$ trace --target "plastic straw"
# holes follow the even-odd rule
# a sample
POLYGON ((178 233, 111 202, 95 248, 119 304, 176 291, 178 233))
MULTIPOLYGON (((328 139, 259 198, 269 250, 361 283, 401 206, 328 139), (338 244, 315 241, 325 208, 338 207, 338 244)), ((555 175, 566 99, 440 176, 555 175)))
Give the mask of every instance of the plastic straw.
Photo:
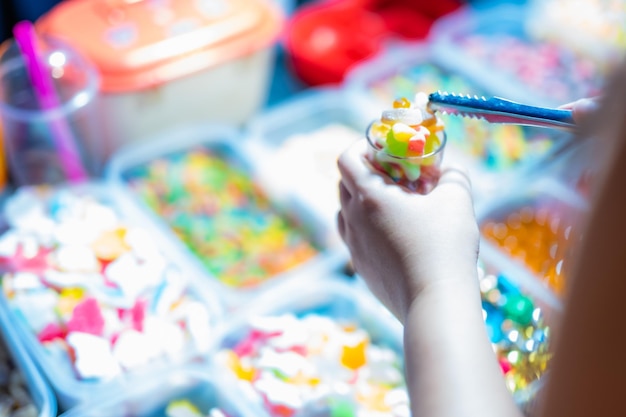
MULTIPOLYGON (((60 104, 50 75, 40 60, 37 48, 37 37, 32 23, 28 21, 21 21, 14 26, 13 31, 14 37, 26 63, 27 71, 41 108, 44 112, 50 110, 60 108, 60 104)), ((53 139, 63 168, 67 178, 71 182, 78 182, 88 178, 76 147, 76 142, 66 119, 62 117, 52 117, 49 124, 53 139)))

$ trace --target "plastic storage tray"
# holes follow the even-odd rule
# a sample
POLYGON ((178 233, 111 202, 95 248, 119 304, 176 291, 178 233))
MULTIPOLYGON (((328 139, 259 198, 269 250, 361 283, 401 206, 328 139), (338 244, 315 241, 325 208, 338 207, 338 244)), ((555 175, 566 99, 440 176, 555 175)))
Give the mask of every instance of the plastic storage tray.
POLYGON ((482 247, 479 259, 479 279, 485 324, 495 352, 502 369, 507 386, 519 407, 525 410, 532 406, 537 392, 543 385, 543 377, 549 368, 551 357, 551 335, 559 324, 561 313, 561 305, 559 300, 554 300, 544 287, 535 285, 522 268, 494 256, 493 251, 485 251, 482 247))
MULTIPOLYGON (((159 357, 142 366, 125 371, 109 378, 80 379, 75 373, 72 365, 65 354, 57 350, 49 350, 39 341, 22 311, 13 306, 3 293, 0 297, 0 307, 3 311, 2 326, 17 334, 23 342, 25 350, 46 377, 58 399, 60 409, 64 411, 96 395, 118 394, 137 384, 149 380, 155 376, 195 358, 202 357, 210 347, 209 343, 200 350, 188 344, 184 346, 182 352, 174 358, 159 357)), ((151 224, 132 214, 132 205, 119 193, 110 186, 96 181, 67 187, 74 195, 86 195, 92 197, 98 202, 114 209, 119 219, 126 225, 131 225, 141 228, 149 233, 168 265, 177 269, 186 280, 186 290, 190 297, 200 302, 207 310, 209 317, 209 326, 216 330, 223 319, 223 304, 181 255, 177 253, 173 246, 151 229, 151 224)), ((58 191, 64 187, 51 188, 58 191)))
POLYGON ((484 202, 475 209, 481 234, 481 251, 507 264, 517 265, 522 270, 519 275, 526 286, 538 294, 553 308, 561 308, 561 295, 567 284, 568 260, 580 239, 581 227, 588 210, 588 202, 578 194, 558 180, 550 176, 531 178, 513 187, 507 192, 502 192, 497 201, 484 202))
POLYGON ((316 212, 335 235, 336 241, 340 240, 336 227, 336 216, 340 206, 338 194, 338 185, 340 176, 337 166, 337 157, 354 141, 363 138, 367 126, 376 115, 352 94, 342 89, 326 88, 306 91, 266 111, 251 121, 249 128, 251 138, 250 146, 254 148, 255 155, 263 155, 258 158, 260 174, 276 192, 292 199, 294 204, 316 212))
MULTIPOLYGON (((145 145, 130 147, 114 156, 109 166, 107 178, 134 202, 137 214, 151 219, 156 228, 178 245, 179 251, 206 277, 208 282, 230 308, 236 308, 253 296, 284 280, 305 280, 311 271, 339 268, 346 256, 333 238, 333 233, 315 214, 303 207, 292 207, 283 196, 273 193, 271 184, 263 184, 258 168, 258 156, 250 152, 248 136, 240 131, 225 126, 203 125, 169 132, 145 145), (220 192, 207 197, 225 198, 226 202, 208 202, 213 208, 208 215, 203 211, 206 206, 200 206, 199 212, 194 212, 186 206, 168 201, 168 209, 180 210, 179 215, 197 225, 198 221, 209 222, 204 231, 194 227, 193 233, 203 233, 207 230, 213 230, 217 224, 213 219, 215 215, 227 216, 226 221, 231 222, 228 230, 215 230, 214 236, 199 236, 203 245, 208 242, 214 246, 217 239, 223 240, 237 228, 245 229, 231 238, 239 241, 240 254, 229 260, 227 254, 206 255, 195 253, 207 251, 192 248, 183 238, 179 238, 171 221, 155 211, 132 187, 130 183, 134 178, 139 178, 145 168, 170 161, 180 161, 172 158, 185 158, 195 152, 210 154, 217 167, 202 172, 214 175, 221 169, 225 170, 227 176, 219 176, 228 184, 224 189, 224 194, 228 194, 230 189, 241 190, 248 186, 255 191, 239 191, 247 197, 232 202, 220 192), (280 272, 272 274, 273 269, 262 266, 257 252, 262 252, 271 258, 287 246, 291 246, 288 254, 293 263, 290 268, 274 268, 280 272), (290 236, 269 253, 267 244, 259 241, 263 236, 271 238, 275 223, 283 225, 290 236), (299 255, 299 251, 294 253, 292 241, 315 248, 314 254, 307 250, 309 257, 299 255), (259 223, 242 225, 241 218, 247 222, 254 217, 260 218, 259 223), (226 258, 226 267, 216 263, 226 258), (261 269, 263 273, 254 274, 252 268, 261 269), (244 271, 233 272, 235 265, 244 271), (226 271, 219 276, 222 266, 226 271)), ((186 194, 192 195, 207 194, 207 187, 219 182, 210 178, 186 194)), ((184 177, 170 170, 168 174, 177 180, 184 177)), ((164 184, 165 193, 172 189, 164 184)), ((200 171, 195 174, 197 179, 202 175, 200 171)), ((174 186, 184 188, 179 182, 174 186)), ((223 250, 221 245, 214 250, 223 250)), ((205 170, 206 166, 197 169, 205 170)))
MULTIPOLYGON (((446 115, 441 115, 446 127, 448 143, 444 153, 444 161, 464 165, 469 171, 477 198, 488 197, 499 187, 505 187, 517 178, 536 171, 542 171, 554 153, 571 143, 571 136, 560 131, 512 125, 489 124, 485 121, 446 115)), ((416 44, 406 47, 393 49, 355 68, 348 76, 346 88, 361 96, 362 101, 369 103, 377 112, 390 107, 393 100, 402 96, 409 98, 420 91, 428 93, 439 90, 463 94, 479 95, 483 94, 503 95, 496 84, 477 84, 462 71, 442 63, 433 52, 433 48, 425 44, 416 44)))
MULTIPOLYGON (((245 401, 237 390, 222 381, 208 366, 187 366, 162 375, 150 381, 134 386, 120 396, 97 396, 90 402, 74 408, 62 414, 62 417, 167 417, 166 408, 175 401, 187 401, 192 405, 203 415, 210 416, 209 411, 216 408, 227 414, 228 417, 252 417, 258 415, 253 406, 245 401)), ((189 412, 189 416, 196 415, 189 412)))
POLYGON ((22 374, 27 389, 38 411, 37 417, 55 417, 57 414, 57 401, 51 388, 34 362, 28 353, 22 341, 17 333, 9 323, 9 317, 5 308, 0 305, 0 328, 2 332, 2 342, 5 346, 16 367, 22 374))
MULTIPOLYGON (((248 398, 265 411, 257 416, 277 415, 271 413, 272 405, 266 404, 262 395, 246 380, 237 378, 235 374, 226 364, 223 354, 230 351, 251 334, 251 320, 286 315, 292 315, 299 319, 311 314, 328 318, 337 323, 363 329, 369 336, 371 343, 391 350, 398 356, 400 369, 403 368, 403 351, 402 326, 370 293, 361 286, 345 281, 330 274, 319 276, 313 281, 303 284, 289 282, 258 298, 224 325, 213 356, 213 364, 228 383, 233 383, 247 393, 248 398)), ((299 415, 317 415, 301 410, 299 415)), ((314 367, 320 362, 310 362, 309 366, 314 367)))
POLYGON ((594 96, 602 87, 604 70, 590 59, 575 52, 565 45, 541 40, 532 36, 527 27, 530 19, 528 8, 523 5, 505 4, 481 9, 472 8, 467 6, 441 19, 433 26, 430 37, 436 57, 451 68, 463 73, 481 85, 491 86, 498 95, 530 104, 556 106, 584 97, 594 96))

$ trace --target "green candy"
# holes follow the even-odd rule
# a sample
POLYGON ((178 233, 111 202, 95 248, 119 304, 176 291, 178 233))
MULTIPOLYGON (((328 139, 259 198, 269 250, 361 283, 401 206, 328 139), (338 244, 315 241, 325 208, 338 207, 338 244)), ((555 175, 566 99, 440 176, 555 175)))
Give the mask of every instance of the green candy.
POLYGON ((390 129, 387 134, 387 149, 389 154, 395 156, 404 157, 407 155, 408 147, 408 141, 400 141, 396 139, 392 129, 390 129))
POLYGON ((354 404, 351 401, 343 399, 338 399, 332 403, 330 417, 352 417, 356 416, 354 404))
POLYGON ((516 322, 522 325, 527 325, 531 323, 534 309, 533 302, 527 297, 521 294, 516 294, 514 295, 509 295, 504 306, 504 310, 507 317, 516 322))

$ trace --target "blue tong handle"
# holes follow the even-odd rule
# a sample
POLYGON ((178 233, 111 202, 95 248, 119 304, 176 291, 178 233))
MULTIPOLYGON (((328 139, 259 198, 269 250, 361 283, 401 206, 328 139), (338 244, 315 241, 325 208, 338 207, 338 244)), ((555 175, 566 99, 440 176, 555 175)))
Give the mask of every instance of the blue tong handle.
POLYGON ((466 117, 480 118, 492 123, 502 123, 554 128, 573 131, 576 127, 571 110, 540 107, 523 104, 497 97, 482 97, 456 94, 438 91, 429 95, 429 109, 436 111, 440 111, 450 114, 456 114, 466 117))

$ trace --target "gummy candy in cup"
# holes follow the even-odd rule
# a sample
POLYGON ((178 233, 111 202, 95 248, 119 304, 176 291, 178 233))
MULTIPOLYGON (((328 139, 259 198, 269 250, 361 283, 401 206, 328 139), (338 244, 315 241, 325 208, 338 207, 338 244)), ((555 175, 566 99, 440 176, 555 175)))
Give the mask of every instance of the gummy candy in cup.
POLYGON ((374 169, 388 176, 396 183, 412 191, 422 194, 426 194, 432 191, 438 182, 441 172, 441 164, 447 139, 445 131, 441 130, 427 134, 426 140, 416 146, 416 152, 411 151, 411 141, 389 141, 387 136, 381 140, 379 128, 380 121, 373 121, 367 129, 366 134, 368 145, 367 159, 374 169), (407 150, 402 149, 403 145, 407 150), (401 148, 399 153, 397 148, 401 148))

